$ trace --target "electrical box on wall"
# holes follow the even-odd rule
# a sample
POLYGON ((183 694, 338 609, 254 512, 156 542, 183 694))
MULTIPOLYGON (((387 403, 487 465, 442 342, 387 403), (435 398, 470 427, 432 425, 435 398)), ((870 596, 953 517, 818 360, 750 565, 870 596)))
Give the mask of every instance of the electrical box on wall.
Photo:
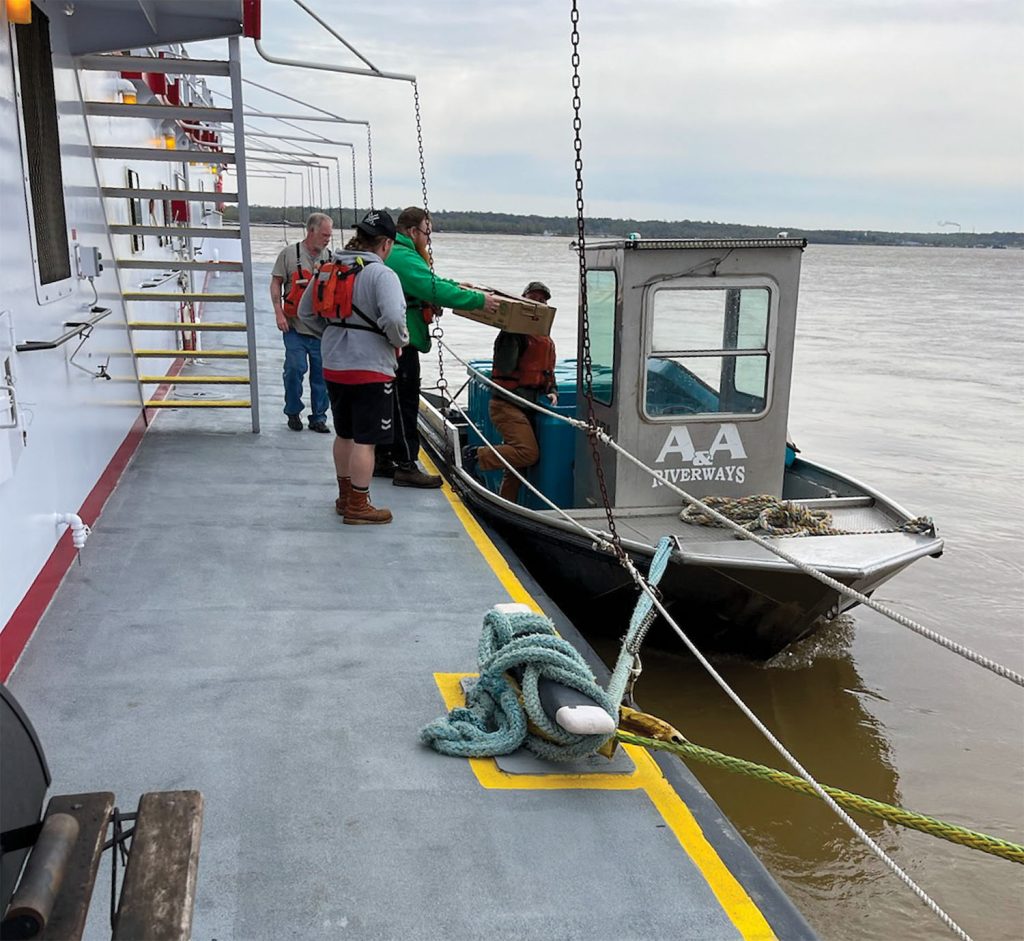
POLYGON ((104 269, 101 262, 102 256, 98 249, 92 246, 83 246, 79 245, 76 252, 78 260, 78 276, 82 279, 98 278, 104 269))

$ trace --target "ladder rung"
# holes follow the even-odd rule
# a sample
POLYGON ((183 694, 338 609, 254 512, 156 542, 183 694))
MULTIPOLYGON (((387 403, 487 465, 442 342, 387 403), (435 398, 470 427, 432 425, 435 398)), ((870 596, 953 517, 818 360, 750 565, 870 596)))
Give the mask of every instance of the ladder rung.
POLYGON ((103 187, 101 191, 103 196, 111 198, 131 198, 146 199, 179 200, 198 202, 208 202, 225 203, 238 201, 238 193, 225 193, 206 190, 184 190, 112 187, 103 187))
POLYGON ((76 58, 77 68, 94 71, 131 71, 147 73, 169 73, 186 75, 208 75, 229 76, 229 62, 220 60, 212 60, 169 58, 162 58, 147 56, 129 56, 102 54, 89 54, 76 58))
POLYGON ((242 385, 248 385, 250 381, 249 377, 237 376, 200 376, 190 375, 186 376, 180 375, 175 376, 139 375, 139 382, 146 384, 196 384, 223 385, 227 384, 242 385))
POLYGON ((138 160, 147 160, 177 163, 210 164, 232 164, 236 162, 234 153, 229 153, 180 149, 145 148, 108 146, 94 146, 92 150, 94 157, 129 161, 138 160))
POLYGON ((244 332, 248 326, 243 322, 220 322, 206 321, 194 323, 174 323, 159 321, 128 321, 128 328, 135 330, 156 330, 186 332, 203 331, 244 332))
POLYGON ((221 400, 191 399, 183 400, 162 399, 158 400, 147 400, 146 408, 251 408, 251 402, 247 400, 221 400))
POLYGON ((219 262, 192 260, 128 258, 129 259, 116 259, 115 263, 119 268, 128 269, 140 269, 169 271, 188 270, 223 271, 242 271, 244 266, 242 262, 227 261, 219 262))
POLYGON ((231 122, 233 112, 227 108, 221 108, 199 105, 178 105, 147 103, 126 104, 121 102, 89 101, 84 103, 85 113, 90 115, 146 118, 151 119, 182 119, 198 121, 216 121, 231 122))
POLYGON ((183 357, 187 358, 232 359, 248 359, 248 352, 244 350, 189 350, 167 349, 139 349, 134 351, 134 356, 138 358, 172 358, 183 357))
MULTIPOLYGON (((212 227, 172 226, 161 226, 118 224, 113 224, 108 227, 113 234, 133 234, 158 236, 163 235, 168 236, 202 238, 241 239, 241 229, 216 228, 212 227)), ((172 264, 165 260, 164 265, 172 264)))
POLYGON ((122 292, 122 298, 127 301, 194 301, 216 303, 236 303, 245 301, 245 294, 239 293, 172 292, 142 291, 140 292, 122 292))

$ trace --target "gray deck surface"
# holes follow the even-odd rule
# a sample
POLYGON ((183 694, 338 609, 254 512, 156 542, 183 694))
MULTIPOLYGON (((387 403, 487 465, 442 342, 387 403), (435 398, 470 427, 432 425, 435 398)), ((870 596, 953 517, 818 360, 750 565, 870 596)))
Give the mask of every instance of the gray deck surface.
MULTIPOLYGON (((8 684, 36 726, 54 776, 52 793, 111 789, 127 811, 145 790, 193 788, 203 791, 206 806, 194 927, 196 939, 360 938, 723 939, 740 936, 644 791, 487 790, 464 761, 437 755, 418 743, 418 729, 445 710, 432 673, 473 671, 482 613, 507 595, 439 491, 414 491, 375 481, 372 495, 396 514, 388 527, 344 527, 332 508, 336 491, 328 436, 287 431, 280 410, 280 339, 260 327, 264 434, 248 433, 248 412, 162 412, 97 522, 80 565, 72 568, 8 684)), ((106 863, 101 872, 87 936, 104 937, 106 863)))

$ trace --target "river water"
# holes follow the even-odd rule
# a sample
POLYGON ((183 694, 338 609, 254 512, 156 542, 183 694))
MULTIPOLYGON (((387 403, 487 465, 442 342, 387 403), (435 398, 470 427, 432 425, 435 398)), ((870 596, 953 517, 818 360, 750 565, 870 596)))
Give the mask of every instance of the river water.
MULTIPOLYGON (((1020 414, 1024 254, 1016 251, 811 245, 804 253, 789 429, 804 455, 874 486, 917 515, 932 515, 947 546, 941 559, 923 559, 881 589, 876 600, 1019 672, 1024 672, 1023 425, 1020 414)), ((818 781, 1024 843, 1024 695, 1019 688, 869 610, 857 610, 767 665, 720 659, 715 667, 818 781)), ((816 800, 693 763, 693 771, 820 935, 838 941, 883 941, 953 936, 835 816, 816 800)), ((1024 867, 860 815, 857 822, 975 939, 1024 939, 1024 867)), ((517 293, 532 279, 547 282, 558 310, 553 335, 562 357, 575 357, 577 269, 568 239, 435 234, 435 265, 441 275, 517 293)), ((691 741, 780 768, 783 761, 697 664, 685 655, 649 653, 636 695, 643 707, 672 721, 691 741)), ((489 356, 494 330, 448 314, 442 319, 448 342, 464 356, 489 356)), ((258 230, 256 256, 268 261, 283 243, 280 230, 258 230)), ((425 386, 437 373, 436 355, 423 360, 425 386)), ((465 370, 449 360, 452 388, 460 386, 465 370)))

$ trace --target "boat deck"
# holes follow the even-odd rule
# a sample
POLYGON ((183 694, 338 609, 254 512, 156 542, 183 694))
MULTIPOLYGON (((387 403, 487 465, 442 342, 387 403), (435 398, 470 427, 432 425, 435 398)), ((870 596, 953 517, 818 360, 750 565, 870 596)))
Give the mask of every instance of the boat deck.
MULTIPOLYGON (((713 939, 814 937, 809 928, 682 765, 632 748, 609 766, 544 769, 538 763, 444 758, 419 743, 417 730, 459 696, 458 675, 472 671, 483 612, 524 589, 449 491, 414 491, 374 481, 375 501, 394 510, 393 525, 347 528, 336 515, 330 436, 288 431, 280 413, 280 342, 268 321, 260 333, 264 433, 249 434, 247 412, 165 411, 149 430, 26 650, 8 684, 37 729, 54 777, 51 793, 114 790, 124 810, 148 790, 195 788, 206 798, 193 936, 198 939, 361 938, 713 939)), ((103 884, 102 870, 86 937, 108 937, 103 884)))
MULTIPOLYGON (((863 578, 888 572, 912 559, 938 551, 942 542, 935 537, 898 532, 873 532, 894 529, 895 521, 879 506, 853 504, 832 509, 833 528, 863 534, 855 536, 776 537, 773 541, 804 563, 838 577, 863 578)), ((666 508, 616 509, 616 528, 622 538, 639 546, 654 546, 663 535, 678 536, 680 550, 688 562, 707 565, 776 568, 788 568, 788 563, 753 542, 740 539, 725 529, 692 524, 679 520, 679 510, 666 508)), ((604 509, 572 509, 567 511, 572 518, 586 526, 601 531, 608 529, 604 509)), ((536 511, 547 518, 557 522, 559 515, 553 510, 536 511)))

